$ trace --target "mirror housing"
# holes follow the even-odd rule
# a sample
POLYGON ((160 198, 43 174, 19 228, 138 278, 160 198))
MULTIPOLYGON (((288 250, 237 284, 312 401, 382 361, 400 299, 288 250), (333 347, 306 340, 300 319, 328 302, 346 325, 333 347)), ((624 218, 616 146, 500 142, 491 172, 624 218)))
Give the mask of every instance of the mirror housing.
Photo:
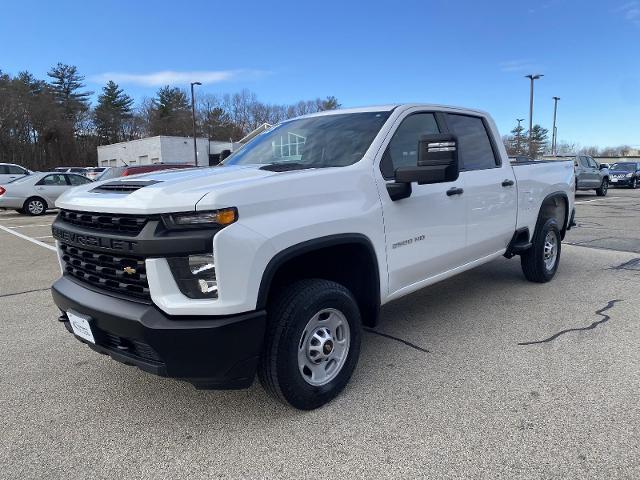
POLYGON ((459 174, 458 151, 458 144, 457 137, 452 134, 432 134, 421 136, 418 145, 418 158, 416 166, 399 167, 395 171, 395 181, 401 183, 408 183, 417 182, 419 185, 449 182, 457 180, 459 174))

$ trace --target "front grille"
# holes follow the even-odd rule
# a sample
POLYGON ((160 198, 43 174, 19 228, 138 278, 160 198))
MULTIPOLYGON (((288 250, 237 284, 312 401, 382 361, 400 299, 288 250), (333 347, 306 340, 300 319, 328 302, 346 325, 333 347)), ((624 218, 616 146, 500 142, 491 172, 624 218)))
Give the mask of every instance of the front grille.
POLYGON ((147 360, 158 362, 162 361, 158 353, 149 345, 141 341, 129 339, 115 335, 105 331, 100 330, 94 327, 98 334, 100 339, 100 344, 105 348, 127 354, 147 360))
POLYGON ((82 227, 91 230, 97 230, 106 232, 121 233, 136 235, 141 232, 149 217, 140 215, 131 215, 83 212, 66 210, 61 210, 59 214, 59 219, 66 223, 82 227))
POLYGON ((59 243, 65 272, 78 280, 100 288, 124 294, 146 299, 150 298, 149 288, 147 279, 144 258, 125 257, 87 250, 63 243, 59 243))

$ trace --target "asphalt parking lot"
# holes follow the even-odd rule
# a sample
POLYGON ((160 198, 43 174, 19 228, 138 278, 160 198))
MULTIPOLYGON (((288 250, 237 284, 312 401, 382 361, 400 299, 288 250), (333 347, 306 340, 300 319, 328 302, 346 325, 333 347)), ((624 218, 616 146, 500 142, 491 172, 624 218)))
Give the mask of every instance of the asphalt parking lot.
POLYGON ((57 320, 58 312, 47 289, 60 273, 49 226, 55 214, 32 218, 0 211, 0 478, 150 478, 458 478, 517 479, 577 478, 640 479, 640 190, 613 189, 605 199, 588 192, 577 196, 577 227, 569 233, 563 246, 561 268, 553 282, 539 286, 524 281, 518 260, 501 259, 385 306, 378 331, 397 339, 367 332, 358 369, 345 392, 326 407, 306 414, 273 402, 256 383, 247 391, 198 391, 183 382, 154 377, 96 354, 73 338, 57 320))

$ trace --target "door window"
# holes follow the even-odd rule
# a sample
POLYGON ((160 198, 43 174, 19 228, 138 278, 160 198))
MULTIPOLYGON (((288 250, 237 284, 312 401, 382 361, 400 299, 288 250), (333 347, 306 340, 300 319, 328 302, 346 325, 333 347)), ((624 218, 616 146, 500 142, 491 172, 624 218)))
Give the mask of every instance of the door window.
POLYGON ((9 175, 10 174, 24 175, 26 174, 25 170, 20 167, 13 165, 8 165, 7 167, 9 175))
POLYGON ((409 116, 404 119, 394 134, 381 162, 380 168, 382 174, 385 179, 390 179, 394 178, 395 169, 404 166, 417 166, 419 138, 423 135, 436 134, 441 133, 433 113, 417 113, 409 116))
POLYGON ((67 177, 71 185, 75 186, 79 185, 83 185, 91 182, 89 179, 79 175, 67 175, 67 177))
POLYGON ((598 168, 598 166, 594 159, 590 157, 587 157, 588 163, 589 161, 589 166, 592 168, 598 168))
POLYGON ((461 169, 468 170, 478 170, 498 167, 499 163, 496 159, 493 148, 482 118, 464 115, 454 114, 447 114, 447 121, 450 131, 458 137, 458 146, 460 163, 461 169))
POLYGON ((580 162, 582 166, 586 168, 590 168, 590 165, 588 160, 587 157, 583 156, 580 157, 580 162))
POLYGON ((48 175, 38 182, 37 185, 54 186, 67 186, 67 181, 66 183, 65 175, 61 174, 51 174, 53 175, 48 175))

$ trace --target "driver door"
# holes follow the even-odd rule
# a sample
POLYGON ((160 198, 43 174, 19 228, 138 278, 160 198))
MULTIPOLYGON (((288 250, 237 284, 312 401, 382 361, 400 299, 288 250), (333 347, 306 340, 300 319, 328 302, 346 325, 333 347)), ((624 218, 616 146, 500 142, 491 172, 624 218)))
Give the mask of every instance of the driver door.
POLYGON ((386 185, 393 182, 395 169, 402 166, 417 166, 419 140, 422 135, 443 133, 441 116, 433 112, 413 111, 401 119, 385 151, 380 166, 379 186, 384 219, 390 294, 445 272, 464 263, 464 252, 466 244, 466 201, 464 195, 447 193, 452 188, 462 189, 465 185, 461 176, 457 181, 420 185, 416 183, 411 184, 412 192, 409 197, 394 201, 390 198, 386 185))

